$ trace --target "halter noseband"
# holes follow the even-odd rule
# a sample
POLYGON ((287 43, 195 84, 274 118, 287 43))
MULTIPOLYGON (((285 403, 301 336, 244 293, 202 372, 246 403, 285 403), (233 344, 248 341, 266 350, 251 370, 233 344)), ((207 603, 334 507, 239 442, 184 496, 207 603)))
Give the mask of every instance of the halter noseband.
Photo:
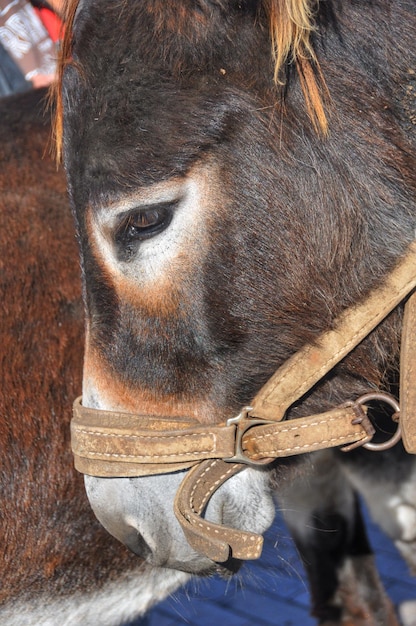
POLYGON ((401 355, 400 407, 394 398, 385 393, 372 393, 323 413, 288 421, 284 420, 287 410, 347 355, 416 288, 416 243, 412 243, 406 256, 389 275, 383 285, 371 293, 365 301, 341 314, 333 330, 325 332, 315 344, 305 346, 276 371, 255 397, 250 407, 245 407, 238 416, 218 425, 203 425, 190 418, 156 417, 93 409, 82 406, 80 397, 74 402, 74 416, 70 426, 76 470, 89 475, 105 477, 126 477, 165 473, 190 468, 177 493, 174 506, 176 515, 190 544, 199 552, 218 562, 225 562, 228 558, 247 559, 259 558, 263 539, 259 535, 214 524, 201 517, 209 498, 224 482, 247 466, 265 465, 279 458, 339 446, 345 451, 363 445, 371 449, 384 449, 396 443, 402 435, 406 451, 416 454, 416 421, 411 418, 412 410, 416 408, 416 385, 411 381, 412 367, 416 366, 416 291, 406 301, 403 325, 401 355), (366 401, 381 400, 391 405, 400 424, 395 435, 385 444, 370 444, 375 431, 366 414, 366 401))

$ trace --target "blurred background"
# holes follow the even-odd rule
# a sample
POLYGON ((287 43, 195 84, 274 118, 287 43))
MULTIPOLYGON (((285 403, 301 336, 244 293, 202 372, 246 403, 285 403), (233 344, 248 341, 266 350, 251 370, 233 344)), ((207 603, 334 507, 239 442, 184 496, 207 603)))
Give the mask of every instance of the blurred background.
MULTIPOLYGON (((278 514, 272 528, 266 533, 263 554, 260 560, 249 562, 243 566, 241 573, 229 581, 222 580, 218 577, 192 581, 183 589, 152 609, 145 618, 128 625, 136 626, 316 626, 317 622, 309 615, 310 601, 305 572, 282 517, 278 514)), ((364 508, 371 545, 376 554, 377 565, 386 590, 399 611, 404 626, 416 626, 416 582, 393 544, 370 519, 364 508)))

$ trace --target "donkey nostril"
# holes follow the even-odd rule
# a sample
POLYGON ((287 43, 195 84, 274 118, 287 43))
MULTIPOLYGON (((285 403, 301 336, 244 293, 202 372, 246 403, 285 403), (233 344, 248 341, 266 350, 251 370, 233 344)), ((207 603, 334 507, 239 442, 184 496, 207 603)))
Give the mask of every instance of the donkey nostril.
POLYGON ((151 549, 141 534, 135 529, 133 527, 123 540, 123 543, 134 553, 142 558, 146 560, 153 554, 151 549))

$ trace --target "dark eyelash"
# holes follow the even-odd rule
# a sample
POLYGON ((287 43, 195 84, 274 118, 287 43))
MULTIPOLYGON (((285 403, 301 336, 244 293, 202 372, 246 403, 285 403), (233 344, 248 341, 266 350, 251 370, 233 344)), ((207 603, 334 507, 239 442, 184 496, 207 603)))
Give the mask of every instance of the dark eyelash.
POLYGON ((136 252, 140 243, 155 236, 167 228, 172 220, 175 204, 170 202, 146 206, 139 209, 132 209, 122 216, 115 231, 114 239, 120 255, 128 259, 136 252))

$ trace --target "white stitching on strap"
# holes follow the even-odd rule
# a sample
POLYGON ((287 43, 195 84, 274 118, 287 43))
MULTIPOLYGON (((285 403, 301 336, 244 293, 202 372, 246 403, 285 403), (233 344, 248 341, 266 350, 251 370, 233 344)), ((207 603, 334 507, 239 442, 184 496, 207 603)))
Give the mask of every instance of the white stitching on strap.
POLYGON ((325 440, 320 439, 314 442, 302 445, 294 446, 290 447, 267 450, 262 450, 261 456, 259 453, 253 453, 252 458, 256 459, 257 455, 260 459, 264 455, 270 455, 274 453, 286 452, 298 450, 306 450, 312 448, 316 445, 327 444, 329 443, 340 442, 340 443, 346 440, 350 441, 351 436, 358 435, 362 435, 362 439, 366 436, 361 431, 347 436, 341 436, 325 440))
POLYGON ((93 435, 99 437, 112 437, 124 439, 143 439, 150 440, 167 439, 188 438, 204 436, 208 435, 214 437, 216 433, 208 432, 202 432, 185 434, 165 435, 153 435, 155 436, 142 435, 110 433, 105 433, 98 431, 91 431, 84 428, 75 427, 74 430, 77 433, 88 435, 93 435))
MULTIPOLYGON (((168 458, 173 457, 192 456, 197 452, 185 452, 170 454, 157 455, 153 454, 149 455, 131 454, 124 454, 112 453, 98 452, 88 451, 86 458, 90 456, 103 456, 111 458, 124 458, 147 459, 168 458)), ((197 454, 207 454, 212 452, 211 448, 210 450, 198 450, 197 454)), ((86 455, 81 455, 75 452, 78 456, 84 456, 86 455)))

